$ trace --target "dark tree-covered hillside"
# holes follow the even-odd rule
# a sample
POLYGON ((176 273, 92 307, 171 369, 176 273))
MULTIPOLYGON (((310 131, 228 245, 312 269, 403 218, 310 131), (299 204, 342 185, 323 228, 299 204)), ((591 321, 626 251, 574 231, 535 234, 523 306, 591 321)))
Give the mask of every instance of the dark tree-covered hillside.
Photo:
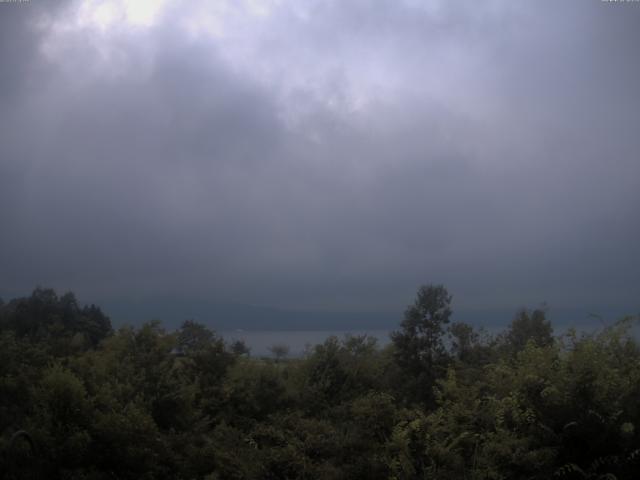
POLYGON ((518 312, 505 332, 491 337, 464 323, 450 323, 452 297, 443 286, 422 286, 387 348, 380 348, 371 337, 329 338, 300 358, 287 356, 285 346, 278 345, 273 358, 253 358, 244 344, 228 343, 204 325, 188 320, 176 331, 166 331, 159 322, 112 330, 108 317, 96 306, 81 306, 72 294, 58 295, 52 290, 37 288, 31 296, 0 303, 0 471, 5 479, 393 479, 637 479, 640 465, 640 347, 633 332, 637 319, 630 316, 596 332, 555 335, 543 309, 518 312))

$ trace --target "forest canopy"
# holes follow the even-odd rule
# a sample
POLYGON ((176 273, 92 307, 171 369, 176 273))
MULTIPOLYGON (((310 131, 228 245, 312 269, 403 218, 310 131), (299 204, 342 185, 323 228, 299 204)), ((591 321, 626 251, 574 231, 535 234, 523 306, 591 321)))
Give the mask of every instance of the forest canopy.
POLYGON ((630 316, 593 332, 555 333, 544 309, 520 310, 506 330, 493 336, 466 323, 452 322, 452 298, 443 285, 422 285, 384 349, 368 336, 331 337, 299 357, 291 357, 286 345, 273 345, 273 358, 253 357, 245 344, 228 341, 200 322, 186 321, 175 331, 166 331, 158 321, 113 330, 109 317, 96 305, 81 306, 72 293, 59 296, 51 289, 38 288, 29 296, 0 303, 0 459, 6 478, 96 479, 409 479, 424 478, 447 479, 633 479, 640 470, 640 347, 633 331, 639 319, 630 316))

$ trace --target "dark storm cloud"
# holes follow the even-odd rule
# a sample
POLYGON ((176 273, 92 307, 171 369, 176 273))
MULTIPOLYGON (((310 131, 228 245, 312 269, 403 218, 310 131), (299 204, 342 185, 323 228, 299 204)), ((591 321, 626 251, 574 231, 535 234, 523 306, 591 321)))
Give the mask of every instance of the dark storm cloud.
POLYGON ((82 6, 77 1, 46 12, 39 2, 1 7, 2 43, 0 178, 0 265, 0 293, 24 292, 37 283, 72 289, 95 300, 141 295, 226 300, 306 308, 397 309, 407 302, 420 282, 447 283, 462 307, 517 306, 547 300, 552 306, 615 305, 638 308, 640 171, 638 26, 640 7, 596 2, 461 3, 357 2, 264 3, 258 12, 253 4, 169 3, 147 27, 101 16, 74 15, 82 6))

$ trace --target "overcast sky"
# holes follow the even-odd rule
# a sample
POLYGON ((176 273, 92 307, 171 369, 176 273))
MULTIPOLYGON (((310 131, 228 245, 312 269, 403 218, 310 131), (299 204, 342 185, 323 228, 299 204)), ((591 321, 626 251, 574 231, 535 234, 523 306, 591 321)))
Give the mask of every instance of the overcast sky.
POLYGON ((445 283, 459 308, 530 307, 545 301, 553 307, 613 306, 640 311, 640 3, 584 1, 286 1, 91 1, 31 2, 0 4, 0 297, 27 293, 38 284, 76 292, 80 300, 100 302, 133 297, 210 300, 303 309, 396 310, 408 304, 421 283, 445 283))

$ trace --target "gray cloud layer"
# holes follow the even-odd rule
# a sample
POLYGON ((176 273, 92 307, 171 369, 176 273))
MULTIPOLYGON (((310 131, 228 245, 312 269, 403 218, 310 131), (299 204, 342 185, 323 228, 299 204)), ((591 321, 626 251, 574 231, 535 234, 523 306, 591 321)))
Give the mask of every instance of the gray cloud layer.
POLYGON ((599 2, 432 2, 280 2, 255 4, 188 2, 165 5, 149 26, 109 18, 76 1, 51 6, 35 0, 27 4, 0 4, 0 226, 0 292, 6 296, 44 283, 97 301, 130 296, 173 296, 303 308, 396 309, 409 301, 419 283, 442 282, 449 286, 461 307, 474 308, 530 304, 616 306, 638 309, 640 289, 640 55, 640 5, 599 2))

